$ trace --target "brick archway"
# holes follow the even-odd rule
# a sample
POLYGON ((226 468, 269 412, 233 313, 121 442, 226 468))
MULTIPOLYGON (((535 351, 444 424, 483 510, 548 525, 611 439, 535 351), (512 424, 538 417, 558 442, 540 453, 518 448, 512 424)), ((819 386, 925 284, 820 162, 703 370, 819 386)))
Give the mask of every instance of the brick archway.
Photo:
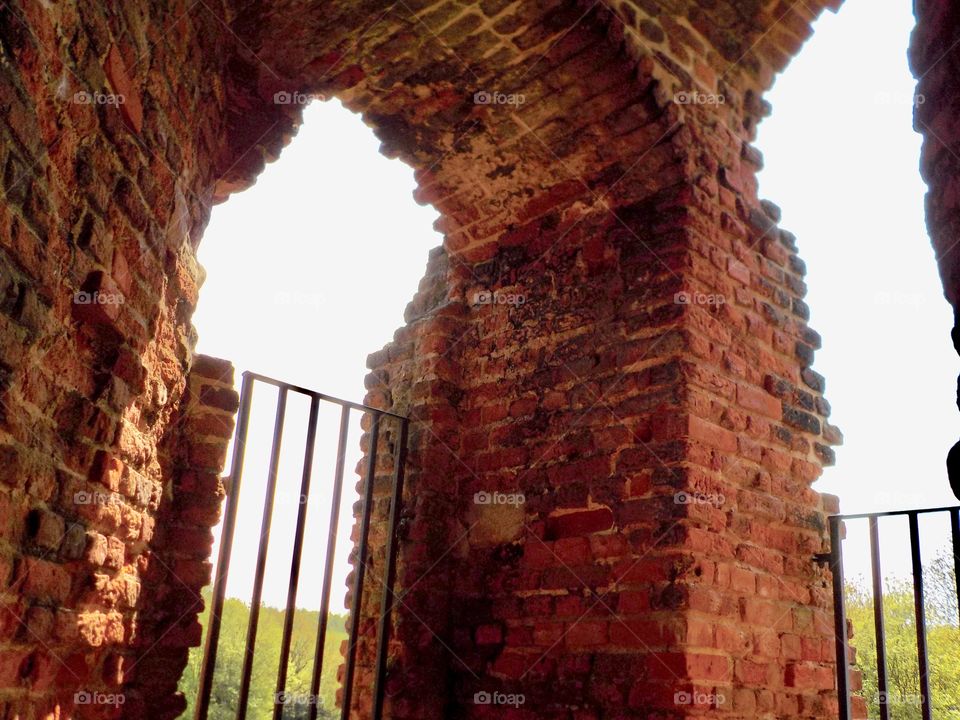
MULTIPOLYGON (((809 560, 824 544, 824 517, 834 502, 810 489, 840 436, 828 423, 822 380, 811 368, 819 337, 806 324, 802 262, 773 205, 757 198, 754 128, 767 111, 761 95, 810 33, 810 22, 834 0, 801 2, 435 3, 405 1, 389 6, 371 2, 311 4, 138 4, 119 14, 69 4, 8 6, 0 11, 7 115, 2 234, 7 288, 1 366, 3 502, 11 518, 4 554, 15 583, 8 592, 3 701, 27 718, 72 705, 76 690, 124 690, 132 716, 172 717, 180 707, 171 692, 197 627, 191 598, 210 574, 203 560, 222 491, 216 480, 233 402, 223 365, 192 361, 191 316, 202 274, 193 255, 213 203, 250 184, 296 129, 300 95, 335 94, 373 126, 387 153, 417 169, 418 199, 438 207, 444 239, 393 343, 370 357, 369 402, 398 409, 418 420, 412 438, 409 513, 399 586, 406 594, 392 654, 389 717, 486 717, 475 692, 524 692, 526 717, 587 719, 691 715, 688 694, 723 695, 730 716, 831 717, 836 705, 827 579, 809 560), (89 514, 74 506, 72 492, 104 486, 125 498, 89 514), (523 493, 523 507, 475 503, 478 492, 523 493), (75 303, 76 290, 124 298, 123 304, 75 303), (150 588, 149 597, 116 593, 118 585, 150 588), (174 599, 185 580, 188 601, 174 599)), ((944 3, 929 2, 920 15, 941 47, 957 30, 944 3)), ((931 195, 938 238, 948 233, 951 194, 935 184, 931 195)), ((925 76, 926 97, 945 97, 948 64, 925 76)), ((927 155, 927 171, 947 187, 947 155, 927 155)))
MULTIPOLYGON (((790 235, 776 228, 776 208, 758 202, 754 176, 761 159, 748 142, 765 108, 759 97, 786 53, 740 72, 735 62, 750 54, 749 32, 719 53, 707 50, 693 23, 567 4, 518 16, 513 5, 387 14, 369 21, 354 9, 317 18, 253 14, 239 19, 247 85, 233 88, 243 108, 263 108, 237 119, 244 136, 282 137, 293 108, 273 104, 274 97, 335 93, 375 127, 387 152, 418 168, 419 196, 441 210, 445 252, 435 257, 398 342, 371 357, 370 400, 428 419, 414 436, 411 527, 400 586, 412 586, 401 609, 391 671, 389 711, 396 717, 474 716, 476 692, 522 692, 536 717, 568 717, 574 707, 610 718, 656 712, 683 715, 677 694, 723 695, 729 712, 771 711, 829 715, 832 653, 825 580, 808 560, 823 542, 823 504, 810 488, 839 433, 825 422, 822 379, 809 369, 819 338, 805 326, 802 270, 790 235), (476 506, 476 492, 523 493, 523 509, 476 506), (368 30, 343 52, 333 31, 352 23, 368 30), (478 292, 507 297, 503 306, 476 304, 478 292), (477 105, 477 93, 502 94, 506 104, 477 105), (676 503, 683 492, 707 504, 676 503), (650 42, 676 46, 650 52, 650 42)), ((225 190, 245 185, 244 161, 228 155, 225 190)), ((358 681, 360 715, 369 705, 368 674, 358 681)), ((366 638, 371 641, 378 594, 372 587, 366 638)), ((716 42, 737 36, 731 27, 716 42)), ((703 15, 696 24, 716 29, 703 15)))

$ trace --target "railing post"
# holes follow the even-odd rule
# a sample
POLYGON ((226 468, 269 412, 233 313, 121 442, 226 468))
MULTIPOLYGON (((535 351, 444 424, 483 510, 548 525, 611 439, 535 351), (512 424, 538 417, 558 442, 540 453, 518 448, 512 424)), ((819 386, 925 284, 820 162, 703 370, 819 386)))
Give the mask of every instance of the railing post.
POLYGON ((929 674, 929 662, 928 657, 922 563, 920 551, 918 516, 917 512, 910 512, 909 521, 915 608, 918 666, 920 677, 921 708, 923 720, 932 720, 929 674))
POLYGON ((377 459, 381 416, 375 412, 370 437, 370 444, 368 464, 364 485, 364 497, 362 502, 360 535, 356 552, 355 577, 350 617, 351 625, 344 677, 341 720, 349 720, 351 709, 359 630, 362 608, 362 597, 366 566, 366 558, 368 547, 370 521, 373 511, 377 459))
POLYGON ((242 670, 238 695, 237 720, 245 720, 251 682, 263 585, 265 575, 267 555, 277 483, 288 392, 287 387, 281 387, 278 396, 266 489, 265 494, 253 591, 250 608, 242 670))
MULTIPOLYGON (((350 408, 344 405, 341 410, 340 427, 329 523, 321 598, 321 605, 314 656, 314 665, 311 683, 311 694, 315 701, 319 695, 323 666, 323 661, 329 614, 329 607, 333 567, 335 557, 336 543, 342 494, 347 439, 349 432, 350 408)), ((309 708, 309 720, 317 720, 318 712, 318 702, 312 702, 309 708)))
POLYGON ((852 720, 852 709, 850 693, 849 657, 847 637, 847 622, 845 608, 842 542, 842 518, 834 516, 829 518, 830 526, 830 566, 833 578, 834 621, 837 670, 837 686, 840 720, 852 720))
POLYGON ((878 688, 878 697, 881 720, 889 720, 887 677, 886 646, 882 574, 880 556, 878 517, 869 517, 871 561, 875 629, 877 654, 878 688))
POLYGON ((286 689, 287 674, 292 635, 296 609, 296 602, 308 505, 316 440, 319 409, 319 400, 313 397, 310 407, 296 526, 294 543, 289 580, 286 606, 275 696, 273 716, 274 720, 281 720, 285 704, 280 701, 286 689))
POLYGON ((381 720, 385 694, 387 654, 391 627, 391 616, 394 606, 393 590, 395 581, 398 543, 397 533, 402 506, 406 452, 408 436, 408 419, 400 420, 400 431, 398 444, 395 450, 395 463, 393 477, 393 490, 387 539, 386 558, 387 563, 381 608, 376 659, 376 668, 374 686, 374 707, 373 720, 381 720))
POLYGON ((950 509, 952 542, 956 588, 958 600, 958 610, 960 610, 960 507, 950 509))

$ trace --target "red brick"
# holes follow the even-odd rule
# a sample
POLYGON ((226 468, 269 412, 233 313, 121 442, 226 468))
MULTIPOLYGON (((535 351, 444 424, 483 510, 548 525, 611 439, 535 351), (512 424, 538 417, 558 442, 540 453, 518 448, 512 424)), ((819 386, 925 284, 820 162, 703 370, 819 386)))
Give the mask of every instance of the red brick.
POLYGON ((660 621, 652 620, 629 620, 611 621, 609 634, 611 645, 619 647, 659 649, 664 647, 676 637, 666 629, 660 621))
POLYGON ((65 601, 70 591, 71 581, 69 572, 65 567, 45 560, 31 557, 24 557, 17 572, 17 582, 22 583, 23 591, 26 597, 39 600, 60 603, 65 601))
POLYGON ((789 634, 784 634, 781 638, 781 657, 786 660, 800 660, 803 656, 802 645, 801 638, 795 635, 789 634))
POLYGON ((782 418, 782 403, 780 399, 769 394, 761 388, 741 384, 737 386, 737 402, 746 409, 757 412, 765 416, 778 420, 782 418))
POLYGON ((745 598, 740 601, 741 613, 744 621, 752 625, 757 625, 769 628, 775 623, 780 613, 777 606, 772 602, 751 598, 745 598))
POLYGON ((132 82, 121 54, 116 45, 110 47, 106 60, 104 70, 117 94, 122 96, 123 100, 118 106, 124 120, 131 129, 137 133, 141 132, 143 124, 143 109, 139 94, 132 82))
POLYGON ((791 663, 786 666, 784 677, 784 684, 788 687, 810 690, 828 690, 835 687, 835 676, 831 667, 809 663, 791 663))
POLYGON ((534 627, 533 632, 533 642, 538 645, 552 648, 561 642, 564 637, 564 627, 563 623, 555 622, 537 622, 534 627))
POLYGON ((484 625, 477 628, 476 635, 476 641, 478 645, 495 645, 503 642, 503 631, 501 625, 484 625))
POLYGON ((115 492, 119 490, 124 468, 124 464, 116 457, 105 451, 98 451, 90 475, 90 481, 101 484, 111 492, 115 492))
POLYGON ((572 648, 578 648, 602 645, 608 641, 609 624, 605 621, 582 620, 566 626, 564 640, 567 647, 572 648))
POLYGON ((737 436, 730 431, 692 415, 689 419, 689 431, 690 437, 702 441, 723 451, 732 453, 737 450, 737 436))
POLYGON ((768 662, 756 662, 744 659, 735 661, 735 677, 739 682, 749 686, 765 686, 769 683, 770 671, 775 667, 768 662))
POLYGON ((742 593, 755 594, 757 585, 757 578, 755 572, 744 568, 734 567, 731 571, 731 589, 742 593))
POLYGON ((552 538, 561 538, 587 535, 591 533, 609 530, 613 523, 613 512, 608 508, 598 508, 591 510, 580 511, 556 515, 548 518, 548 535, 552 538))

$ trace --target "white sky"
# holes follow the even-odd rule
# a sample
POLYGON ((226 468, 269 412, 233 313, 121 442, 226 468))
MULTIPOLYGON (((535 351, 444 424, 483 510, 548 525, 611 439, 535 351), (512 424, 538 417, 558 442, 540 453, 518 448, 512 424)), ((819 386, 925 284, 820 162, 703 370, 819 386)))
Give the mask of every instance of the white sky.
MULTIPOLYGON (((239 372, 250 370, 346 399, 363 401, 367 355, 385 345, 403 323, 403 313, 425 271, 428 252, 443 240, 431 227, 438 213, 432 208, 418 206, 411 197, 415 186, 411 167, 382 157, 373 132, 335 100, 306 107, 304 125, 278 162, 268 165, 254 187, 215 209, 198 254, 208 274, 194 320, 200 335, 198 351, 233 360, 239 372)), ((276 393, 265 386, 255 397, 239 519, 228 592, 249 598, 257 550, 276 393)), ((308 400, 290 395, 278 504, 271 540, 263 599, 273 607, 285 604, 290 555, 297 512, 308 400)), ((324 407, 319 427, 313 499, 308 509, 308 529, 298 606, 317 608, 319 603, 340 408, 324 407)), ((359 447, 358 417, 351 430, 331 608, 341 611, 346 579, 359 447)))
MULTIPOLYGON (((943 297, 923 219, 923 186, 918 171, 920 136, 912 132, 913 83, 905 56, 913 20, 908 0, 848 0, 840 14, 825 13, 814 36, 769 94, 775 113, 761 125, 758 144, 766 156, 760 193, 783 207, 783 227, 795 233, 807 265, 812 326, 824 336, 824 348, 817 353, 815 368, 827 378, 827 394, 847 441, 816 488, 841 495, 844 513, 953 504, 943 463, 960 427, 953 399, 958 363, 950 342, 951 312, 943 297)), ((198 351, 233 360, 239 371, 250 369, 348 399, 363 400, 366 355, 382 347, 403 323, 402 313, 423 274, 428 250, 442 241, 431 228, 436 212, 414 204, 412 169, 380 155, 374 134, 336 101, 308 106, 303 128, 278 162, 268 166, 254 187, 215 209, 198 254, 208 273, 194 321, 200 332, 198 351)), ((256 395, 229 593, 248 598, 256 552, 275 392, 256 395)), ((307 403, 291 398, 278 502, 263 598, 269 605, 283 606, 296 512, 307 403)), ((331 407, 321 421, 312 504, 298 606, 318 608, 338 412, 331 407)), ((358 428, 353 427, 331 608, 342 610, 356 476, 358 428)), ((883 539, 888 570, 904 574, 908 567, 902 522, 889 521, 883 539)), ((862 523, 851 527, 847 549, 850 575, 867 568, 862 523)), ((928 551, 946 542, 946 519, 929 521, 928 551)))

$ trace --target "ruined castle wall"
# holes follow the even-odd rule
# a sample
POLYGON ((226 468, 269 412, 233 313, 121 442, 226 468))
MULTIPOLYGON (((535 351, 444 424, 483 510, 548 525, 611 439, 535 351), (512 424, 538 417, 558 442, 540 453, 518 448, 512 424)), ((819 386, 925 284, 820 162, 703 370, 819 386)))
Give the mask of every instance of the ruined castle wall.
POLYGON ((3 508, 0 714, 7 717, 103 716, 118 712, 117 694, 157 702, 156 713, 170 717, 179 664, 155 664, 156 655, 195 644, 195 613, 159 627, 155 622, 181 601, 170 599, 166 608, 151 605, 185 586, 195 592, 208 576, 209 527, 218 512, 217 467, 230 420, 227 404, 206 448, 195 435, 182 440, 183 426, 207 417, 206 400, 200 400, 201 416, 186 408, 194 335, 189 321, 202 277, 194 251, 208 214, 213 157, 224 105, 218 86, 216 3, 203 13, 188 14, 185 3, 173 3, 112 6, 92 3, 17 3, 0 8, 0 168, 2 172, 0 235, 0 504, 3 508), (189 447, 199 452, 192 465, 207 484, 188 488, 177 458, 189 447), (208 516, 180 517, 176 508, 201 493, 208 516), (170 549, 170 537, 181 532, 182 555, 170 549), (166 676, 144 677, 146 669, 166 676))
MULTIPOLYGON (((817 13, 836 2, 484 2, 460 4, 409 0, 396 9, 363 0, 322 4, 133 3, 115 11, 85 3, 9 4, 0 10, 2 220, 0 235, 0 506, 6 514, 0 551, 4 616, 0 701, 22 718, 108 713, 110 708, 75 706, 76 691, 127 692, 130 717, 174 717, 183 703, 172 694, 188 647, 198 640, 196 593, 208 578, 209 531, 224 491, 218 479, 235 402, 227 365, 193 357, 192 315, 203 276, 194 255, 212 205, 247 187, 297 130, 300 110, 276 93, 336 96, 374 128, 386 153, 415 167, 419 200, 436 206, 444 238, 392 343, 371 356, 367 402, 411 416, 409 472, 387 709, 392 718, 487 717, 498 708, 475 704, 476 693, 521 693, 527 700, 515 717, 586 719, 692 715, 710 704, 724 716, 831 717, 836 706, 828 577, 810 559, 825 548, 825 518, 837 505, 810 488, 840 440, 812 360, 820 339, 809 326, 798 241, 778 225, 779 211, 757 197, 755 126, 769 111, 762 94, 808 36, 817 13), (94 493, 109 493, 115 502, 76 502, 94 493)), ((917 119, 930 129, 923 162, 932 189, 927 206, 949 298, 956 300, 950 233, 950 58, 936 60, 958 26, 948 2, 921 6, 914 60, 927 101, 917 119)), ((361 622, 357 717, 368 711, 378 590, 371 578, 361 622)), ((388 472, 397 437, 384 436, 370 565, 382 568, 388 472)))

